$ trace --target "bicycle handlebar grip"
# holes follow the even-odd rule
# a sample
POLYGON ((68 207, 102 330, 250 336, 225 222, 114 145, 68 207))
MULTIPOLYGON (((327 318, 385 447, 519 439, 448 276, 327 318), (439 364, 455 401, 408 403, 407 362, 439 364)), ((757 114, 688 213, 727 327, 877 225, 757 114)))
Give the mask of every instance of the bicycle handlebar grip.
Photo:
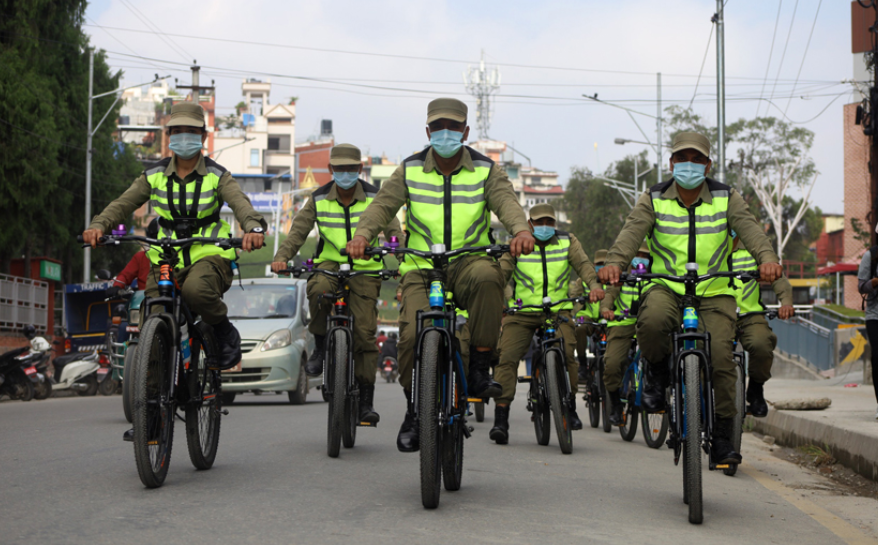
POLYGON ((348 252, 347 252, 346 248, 343 248, 339 249, 339 254, 342 256, 348 256, 348 252))
POLYGON ((79 243, 84 243, 84 239, 82 235, 77 235, 76 237, 76 241, 79 243))
POLYGON ((234 247, 241 247, 243 243, 243 238, 230 238, 229 240, 229 244, 234 247))

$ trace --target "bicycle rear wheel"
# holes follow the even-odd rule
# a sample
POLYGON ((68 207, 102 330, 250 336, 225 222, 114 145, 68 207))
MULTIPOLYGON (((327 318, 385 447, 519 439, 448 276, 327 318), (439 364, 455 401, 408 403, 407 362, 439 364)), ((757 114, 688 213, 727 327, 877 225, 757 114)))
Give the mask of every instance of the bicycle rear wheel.
POLYGON ((157 317, 147 320, 142 330, 141 343, 137 352, 133 370, 134 383, 132 388, 133 398, 134 454, 141 482, 148 488, 156 488, 162 485, 167 475, 172 450, 175 407, 174 401, 170 395, 170 388, 173 375, 173 355, 175 351, 171 333, 166 323, 161 319, 157 317))
POLYGON ((633 386, 630 381, 626 386, 626 401, 623 406, 622 417, 623 415, 623 424, 619 429, 621 437, 627 442, 631 442, 636 435, 638 420, 638 409, 635 403, 636 393, 633 386))
POLYGON ((203 344, 193 337, 190 366, 186 374, 190 398, 186 408, 186 417, 185 424, 188 449, 190 460, 195 468, 201 470, 211 469, 217 454, 221 423, 221 406, 222 390, 220 372, 208 368, 209 357, 219 357, 219 347, 211 327, 203 322, 198 322, 195 326, 203 340, 203 344))
POLYGON ((485 402, 478 402, 474 404, 476 421, 480 423, 484 422, 485 416, 485 402))
POLYGON ((542 365, 536 364, 533 369, 533 373, 530 391, 530 398, 532 410, 532 417, 535 431, 536 439, 539 445, 544 446, 549 445, 550 435, 550 410, 545 395, 547 388, 545 378, 545 369, 542 365))
POLYGON ((640 411, 641 420, 641 424, 643 436, 646 443, 649 447, 655 449, 659 448, 664 444, 668 431, 669 422, 667 413, 657 414, 650 414, 645 411, 640 411))
POLYGON ((425 332, 422 348, 422 354, 418 369, 418 420, 420 440, 420 474, 422 503, 425 508, 432 509, 438 506, 440 494, 442 451, 442 437, 440 433, 439 420, 441 398, 439 390, 441 386, 439 369, 442 340, 440 333, 436 330, 425 332))
POLYGON ((133 370, 138 344, 129 344, 124 359, 124 368, 122 380, 122 391, 123 411, 126 419, 130 424, 133 420, 132 402, 133 396, 133 370))
MULTIPOLYGON (((735 365, 737 374, 736 385, 735 405, 737 409, 737 414, 733 420, 732 434, 731 441, 736 452, 740 454, 744 420, 746 418, 745 383, 745 374, 741 365, 735 365)), ((729 467, 722 470, 725 475, 733 476, 737 473, 738 464, 730 464, 729 467)))
POLYGON ((701 461, 702 445, 702 413, 701 409, 702 391, 699 358, 692 354, 684 359, 684 378, 685 392, 684 411, 686 435, 683 447, 684 495, 684 500, 688 500, 689 512, 689 522, 693 524, 701 524, 703 520, 702 497, 702 465, 701 461))
POLYGON ((586 388, 586 400, 589 416, 589 423, 592 428, 598 428, 600 424, 601 411, 600 402, 600 393, 596 381, 595 362, 593 357, 589 362, 588 377, 586 388))
POLYGON ((346 335, 341 330, 336 330, 330 340, 331 350, 327 350, 327 356, 329 360, 325 363, 324 374, 329 373, 330 377, 324 377, 324 384, 332 384, 332 393, 328 395, 328 421, 327 452, 329 457, 338 457, 342 438, 343 428, 346 424, 345 415, 347 392, 348 340, 346 335))
MULTIPOLYGON (((598 390, 600 394, 600 400, 602 423, 603 421, 602 428, 605 433, 610 433, 612 427, 609 421, 608 395, 603 380, 603 374, 600 369, 597 374, 598 390)), ((601 358, 600 365, 603 366, 603 358, 601 358)))
POLYGON ((566 402, 568 398, 566 384, 564 380, 565 369, 561 366, 558 351, 550 350, 545 354, 546 370, 546 386, 549 405, 553 414, 556 433, 562 454, 572 454, 572 430, 569 419, 569 407, 566 402))

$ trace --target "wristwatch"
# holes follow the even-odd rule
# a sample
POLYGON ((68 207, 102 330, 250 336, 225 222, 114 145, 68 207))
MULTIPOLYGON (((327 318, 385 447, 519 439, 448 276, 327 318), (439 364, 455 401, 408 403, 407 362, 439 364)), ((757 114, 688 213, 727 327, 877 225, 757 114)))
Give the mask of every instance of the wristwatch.
POLYGON ((257 227, 252 229, 251 229, 250 233, 260 234, 264 234, 265 230, 261 227, 257 227))

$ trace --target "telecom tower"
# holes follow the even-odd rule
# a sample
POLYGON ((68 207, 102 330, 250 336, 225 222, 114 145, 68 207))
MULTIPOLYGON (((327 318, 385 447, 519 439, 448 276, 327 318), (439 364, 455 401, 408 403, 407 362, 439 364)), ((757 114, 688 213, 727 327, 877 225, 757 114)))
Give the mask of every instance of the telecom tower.
POLYGON ((491 117, 491 95, 499 91, 500 81, 500 72, 496 66, 490 70, 486 68, 484 49, 481 53, 481 60, 478 67, 469 66, 463 75, 467 92, 475 97, 477 106, 476 123, 480 139, 488 139, 491 117))

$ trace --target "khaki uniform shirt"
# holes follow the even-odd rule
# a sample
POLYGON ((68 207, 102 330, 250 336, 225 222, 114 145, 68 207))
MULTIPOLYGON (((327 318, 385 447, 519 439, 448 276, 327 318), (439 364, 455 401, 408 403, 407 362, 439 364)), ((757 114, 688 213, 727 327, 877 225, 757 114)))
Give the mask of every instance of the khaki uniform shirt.
MULTIPOLYGON (((358 224, 357 233, 370 241, 395 218, 397 212, 406 202, 408 194, 404 176, 404 166, 400 165, 387 181, 383 183, 377 195, 361 216, 358 224)), ((495 214, 510 234, 514 235, 522 231, 529 231, 529 226, 524 212, 514 192, 505 170, 497 164, 493 164, 484 188, 487 208, 495 214)), ((469 151, 464 147, 458 163, 454 171, 464 168, 470 171, 475 170, 469 151)), ((438 169, 433 153, 428 153, 423 168, 426 173, 438 169)))
MULTIPOLYGON (((568 249, 568 263, 577 275, 585 280, 590 289, 600 289, 601 285, 599 281, 594 267, 578 240, 572 233, 569 234, 570 240, 570 245, 568 249)), ((506 282, 509 282, 516 267, 517 260, 508 253, 503 255, 499 261, 506 282)), ((553 236, 546 244, 557 244, 558 240, 557 236, 553 236)), ((568 296, 573 297, 582 294, 584 290, 580 289, 577 295, 570 295, 571 287, 568 283, 568 296)), ((539 241, 537 241, 533 255, 539 253, 539 241)), ((583 281, 577 280, 577 283, 581 286, 583 281)))
MULTIPOLYGON (((650 192, 646 192, 639 199, 609 252, 606 261, 606 266, 615 266, 626 271, 645 238, 653 230, 656 220, 650 192)), ((779 259, 762 227, 751 213, 746 203, 738 192, 732 188, 729 195, 728 214, 728 224, 736 232, 744 247, 748 249, 758 264, 767 263, 779 263, 779 259)), ((678 184, 674 183, 662 194, 661 199, 675 199, 685 207, 677 189, 678 184)), ((699 195, 694 204, 699 202, 712 203, 712 198, 707 183, 702 183, 699 195)))
MULTIPOLYGON (((94 217, 88 229, 101 229, 104 233, 108 233, 112 227, 126 222, 132 213, 150 199, 152 189, 145 175, 141 174, 121 196, 112 202, 98 215, 94 217)), ((267 230, 267 224, 263 216, 254 209, 249 199, 242 191, 236 181, 227 170, 218 181, 217 198, 221 201, 227 203, 234 213, 235 217, 245 232, 250 232, 253 228, 260 227, 267 230)), ((182 180, 184 184, 209 174, 202 155, 194 170, 182 180)), ((173 155, 164 173, 168 176, 176 173, 176 156, 173 155)))
MULTIPOLYGON (((309 198, 300 211, 296 214, 287 237, 280 246, 273 260, 275 262, 287 262, 295 256, 306 240, 317 220, 317 213, 316 204, 313 198, 309 198)), ((399 241, 404 241, 404 236, 398 219, 394 216, 383 230, 386 237, 397 236, 399 241)), ((361 183, 357 183, 351 204, 367 199, 361 183)), ((338 188, 333 181, 333 186, 327 194, 326 199, 340 201, 338 188)), ((360 234, 362 217, 353 235, 360 234)))

